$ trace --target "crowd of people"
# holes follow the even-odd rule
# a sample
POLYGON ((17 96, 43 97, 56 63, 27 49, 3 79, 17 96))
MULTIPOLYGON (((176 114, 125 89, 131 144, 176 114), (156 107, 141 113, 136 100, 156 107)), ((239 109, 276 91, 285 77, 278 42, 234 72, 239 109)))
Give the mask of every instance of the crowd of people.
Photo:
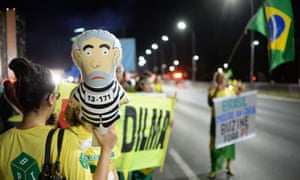
MULTIPOLYGON (((53 111, 54 106, 60 94, 56 90, 57 88, 48 69, 40 64, 36 64, 24 58, 16 58, 11 61, 9 68, 14 72, 15 76, 2 82, 3 87, 0 100, 1 112, 0 116, 3 129, 1 129, 0 142, 0 150, 1 154, 0 161, 0 179, 11 179, 16 176, 15 171, 10 171, 10 166, 5 166, 5 164, 9 164, 17 158, 23 157, 23 153, 32 158, 37 165, 36 169, 42 169, 41 167, 43 160, 41 152, 43 152, 47 134, 51 129, 56 127, 57 116, 53 111), (1 156, 9 152, 14 152, 8 156, 1 156), (32 147, 36 147, 33 152, 32 147)), ((124 178, 121 172, 117 173, 113 160, 118 158, 118 151, 114 145, 116 141, 116 134, 113 126, 110 127, 109 132, 103 136, 90 124, 80 120, 79 111, 81 109, 67 105, 65 112, 65 119, 70 126, 64 135, 63 142, 61 165, 62 168, 61 175, 67 179, 101 179, 116 180, 124 178), (91 146, 91 140, 92 136, 96 136, 100 147, 91 146), (81 160, 82 153, 85 157, 87 167, 82 165, 82 161, 75 160, 81 160)), ((116 76, 117 79, 125 90, 129 92, 155 92, 155 87, 152 81, 153 76, 150 72, 146 72, 137 78, 135 84, 125 79, 123 66, 118 66, 116 76), (118 71, 121 67, 121 79, 118 78, 118 71)), ((154 167, 131 172, 126 179, 152 179, 154 167)), ((160 89, 159 93, 162 93, 162 87, 157 83, 160 89)), ((33 176, 38 176, 38 172, 34 172, 33 176)), ((57 145, 53 143, 54 148, 57 145)), ((58 155, 54 153, 53 157, 58 155)), ((21 174, 25 176, 29 174, 21 174)))
MULTIPOLYGON (((15 73, 15 79, 7 79, 2 82, 0 101, 1 110, 0 115, 2 126, 0 140, 0 179, 12 179, 18 176, 27 176, 31 173, 32 176, 38 177, 39 171, 23 172, 23 168, 13 164, 20 158, 24 158, 31 159, 30 163, 37 169, 42 169, 44 147, 46 140, 46 136, 51 129, 56 127, 56 115, 53 110, 56 101, 59 97, 56 87, 49 69, 39 64, 36 64, 24 58, 14 58, 8 66, 15 73)), ((130 180, 152 180, 155 167, 153 167, 137 170, 125 174, 117 170, 114 164, 114 160, 118 158, 119 153, 115 146, 117 138, 114 126, 111 126, 106 134, 100 134, 91 124, 80 120, 80 108, 68 105, 65 111, 65 118, 70 126, 64 135, 61 162, 61 175, 67 179, 94 179, 117 180, 127 179, 130 180), (91 145, 91 140, 94 135, 101 147, 95 147, 91 145), (82 155, 89 158, 82 159, 82 155)), ((217 72, 214 76, 214 86, 209 87, 208 92, 208 104, 211 108, 210 135, 210 144, 209 144, 211 163, 211 170, 207 177, 211 178, 215 178, 218 171, 223 168, 223 163, 226 162, 226 166, 227 174, 233 176, 234 172, 230 163, 235 159, 235 144, 221 148, 215 149, 215 118, 213 100, 214 98, 226 96, 234 96, 238 93, 228 88, 227 83, 226 74, 217 72)), ((121 63, 116 67, 116 79, 126 92, 145 93, 163 93, 162 82, 161 77, 153 74, 149 70, 135 77, 134 82, 128 75, 121 63)), ((58 152, 54 151, 54 158, 58 152)), ((54 141, 53 147, 57 146, 54 141)), ((56 161, 53 157, 52 162, 56 161)))
MULTIPOLYGON (((139 77, 136 77, 137 81, 127 81, 126 73, 120 63, 122 56, 121 42, 111 33, 102 29, 90 29, 77 36, 73 43, 71 55, 74 63, 80 70, 81 78, 70 94, 66 109, 62 110, 64 118, 69 125, 68 127, 59 127, 57 119, 57 115, 54 109, 60 94, 49 69, 41 64, 37 64, 25 58, 15 58, 10 61, 9 68, 15 76, 3 81, 3 92, 0 98, 1 111, 0 115, 2 126, 0 140, 0 179, 23 179, 30 176, 34 179, 41 179, 41 175, 51 178, 58 176, 64 179, 97 179, 118 180, 119 178, 114 162, 118 157, 120 153, 115 147, 117 137, 114 127, 114 122, 120 118, 121 114, 119 107, 123 104, 130 102, 126 92, 154 92, 155 88, 152 84, 152 74, 148 72, 139 77), (57 171, 50 173, 39 172, 43 169, 54 169, 43 164, 48 158, 44 152, 50 146, 51 155, 50 160, 53 165, 57 160, 61 163, 57 171), (48 142, 48 138, 55 133, 53 138, 62 137, 57 131, 52 131, 61 128, 65 129, 62 140, 62 147, 53 141, 48 142), (55 159, 58 155, 60 159, 55 159)), ((162 89, 160 85, 160 93, 162 89)))

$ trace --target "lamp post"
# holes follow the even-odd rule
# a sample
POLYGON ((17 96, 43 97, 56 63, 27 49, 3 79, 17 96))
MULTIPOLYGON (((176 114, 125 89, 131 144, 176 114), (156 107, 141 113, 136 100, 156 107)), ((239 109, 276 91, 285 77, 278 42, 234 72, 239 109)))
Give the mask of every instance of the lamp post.
POLYGON ((251 43, 251 66, 250 66, 251 68, 250 75, 253 75, 249 78, 251 78, 251 87, 253 90, 254 86, 254 78, 253 80, 254 75, 253 71, 254 67, 255 51, 255 46, 258 46, 259 45, 259 41, 257 40, 253 40, 251 43))
POLYGON ((191 29, 192 35, 192 81, 195 82, 196 78, 197 67, 196 66, 196 62, 198 59, 198 55, 197 57, 195 50, 196 52, 196 40, 195 33, 193 29, 191 29))
MULTIPOLYGON (((166 66, 164 51, 161 49, 160 53, 161 57, 160 55, 161 59, 161 64, 160 62, 161 66, 161 70, 162 78, 164 77, 166 66)), ((161 40, 165 43, 169 41, 169 37, 166 35, 162 35, 161 38, 161 40)))
MULTIPOLYGON (((192 81, 195 82, 196 78, 197 67, 196 66, 196 61, 198 60, 198 56, 196 54, 196 36, 194 30, 191 28, 189 28, 190 32, 191 32, 192 44, 192 81)), ((186 28, 186 23, 183 21, 179 21, 177 24, 177 28, 180 30, 185 30, 186 28)))
MULTIPOLYGON (((158 73, 157 58, 157 53, 156 52, 154 53, 153 66, 153 72, 157 74, 158 73)), ((157 50, 159 47, 157 43, 152 43, 151 48, 155 51, 157 51, 157 50)))
MULTIPOLYGON (((254 61, 255 45, 253 44, 254 38, 254 32, 252 31, 250 31, 250 85, 253 90, 254 86, 254 82, 253 80, 254 70, 254 61)), ((254 7, 253 0, 250 0, 250 7, 251 13, 251 17, 253 17, 254 13, 254 7)))
MULTIPOLYGON (((171 41, 172 55, 171 60, 173 60, 177 59, 177 50, 176 45, 173 39, 172 41, 171 39, 172 43, 171 41)), ((164 35, 160 38, 165 42, 169 41, 169 39, 167 35, 164 35)))

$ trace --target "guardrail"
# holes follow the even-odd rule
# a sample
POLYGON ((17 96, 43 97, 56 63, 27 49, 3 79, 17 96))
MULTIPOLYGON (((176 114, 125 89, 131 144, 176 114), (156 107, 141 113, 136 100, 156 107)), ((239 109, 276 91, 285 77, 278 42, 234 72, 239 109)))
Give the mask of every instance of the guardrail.
POLYGON ((294 84, 286 83, 288 84, 278 83, 255 83, 254 85, 254 89, 257 89, 260 93, 273 95, 289 97, 294 98, 300 98, 300 84, 294 84))
MULTIPOLYGON (((249 83, 245 83, 243 82, 246 88, 246 90, 250 90, 253 89, 258 90, 259 93, 268 95, 281 96, 287 97, 300 99, 300 84, 294 83, 278 83, 258 82, 254 82, 253 87, 252 89, 249 83)), ((211 82, 204 82, 206 81, 201 82, 197 81, 198 82, 192 82, 188 80, 185 80, 183 83, 183 87, 190 88, 188 87, 201 88, 208 88, 209 85, 211 85, 211 82)), ((175 82, 173 81, 167 81, 164 83, 171 84, 175 84, 175 82)))

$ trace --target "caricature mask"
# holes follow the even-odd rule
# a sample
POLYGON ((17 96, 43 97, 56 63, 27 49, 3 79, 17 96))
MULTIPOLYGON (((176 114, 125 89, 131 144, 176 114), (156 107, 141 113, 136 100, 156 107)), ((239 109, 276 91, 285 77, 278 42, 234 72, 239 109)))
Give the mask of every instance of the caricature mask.
POLYGON ((75 64, 76 64, 81 73, 82 81, 74 92, 71 100, 79 103, 81 107, 81 112, 80 116, 82 120, 87 121, 98 127, 102 127, 106 128, 109 126, 120 117, 119 105, 130 101, 124 90, 116 79, 116 67, 121 59, 122 51, 120 42, 114 35, 107 31, 100 29, 96 30, 88 30, 79 35, 73 43, 71 55, 75 64))
POLYGON ((92 87, 103 87, 109 84, 115 77, 115 71, 117 64, 120 60, 122 55, 122 51, 120 41, 112 34, 106 31, 100 29, 98 30, 89 30, 79 35, 73 44, 72 49, 72 57, 75 64, 77 65, 81 72, 82 77, 86 84, 92 87))

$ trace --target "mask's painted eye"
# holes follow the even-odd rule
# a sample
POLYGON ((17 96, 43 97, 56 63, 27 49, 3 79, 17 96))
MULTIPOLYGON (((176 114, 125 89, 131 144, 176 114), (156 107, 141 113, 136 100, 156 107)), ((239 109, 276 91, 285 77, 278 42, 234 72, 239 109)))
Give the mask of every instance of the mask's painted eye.
POLYGON ((92 55, 92 51, 90 49, 86 49, 88 50, 85 50, 85 55, 87 56, 91 56, 92 55))
POLYGON ((104 48, 106 47, 102 48, 102 54, 105 56, 107 56, 109 52, 108 48, 104 48))

